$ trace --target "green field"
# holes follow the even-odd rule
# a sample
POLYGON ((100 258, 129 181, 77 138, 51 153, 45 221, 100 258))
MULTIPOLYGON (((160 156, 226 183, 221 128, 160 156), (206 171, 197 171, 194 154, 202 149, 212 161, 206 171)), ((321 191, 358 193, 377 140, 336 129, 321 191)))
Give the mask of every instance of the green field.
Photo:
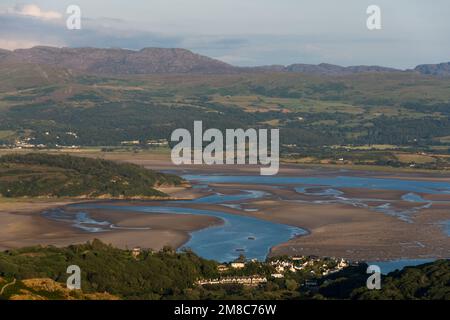
MULTIPOLYGON (((279 128, 281 143, 290 147, 281 149, 284 155, 312 156, 319 158, 328 158, 327 150, 342 146, 354 150, 363 148, 376 149, 380 145, 395 146, 397 150, 409 149, 412 153, 421 152, 447 154, 450 147, 450 79, 431 77, 410 73, 360 74, 336 77, 281 73, 271 73, 224 75, 149 75, 110 77, 59 75, 59 82, 49 76, 48 82, 42 82, 42 71, 31 69, 25 71, 19 68, 9 80, 4 74, 0 82, 0 144, 10 145, 16 139, 35 145, 41 145, 51 148, 62 146, 120 146, 123 141, 139 141, 138 149, 150 148, 147 141, 154 139, 168 139, 175 128, 192 128, 194 120, 203 120, 205 127, 224 128, 279 128)), ((47 75, 53 72, 57 77, 57 70, 45 70, 47 75)))

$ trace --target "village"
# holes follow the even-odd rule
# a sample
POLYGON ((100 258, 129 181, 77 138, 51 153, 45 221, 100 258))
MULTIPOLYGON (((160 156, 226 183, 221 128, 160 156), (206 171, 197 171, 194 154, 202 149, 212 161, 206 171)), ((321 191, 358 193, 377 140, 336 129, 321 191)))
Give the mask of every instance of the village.
POLYGON ((237 284, 247 286, 257 286, 266 283, 270 280, 283 279, 288 275, 297 274, 304 276, 305 280, 304 283, 308 286, 314 286, 318 284, 314 279, 330 275, 338 272, 350 266, 349 262, 341 258, 321 258, 314 256, 300 256, 298 257, 282 257, 272 258, 265 262, 259 262, 255 260, 245 261, 244 259, 226 264, 222 264, 217 267, 220 277, 213 279, 201 279, 197 281, 197 285, 222 285, 237 284))
MULTIPOLYGON (((25 149, 78 149, 82 146, 73 144, 61 143, 48 143, 38 143, 36 137, 21 137, 7 143, 0 143, 1 148, 18 150, 25 149)), ((120 142, 120 146, 125 147, 166 147, 170 144, 167 139, 152 139, 148 140, 128 140, 120 142)), ((79 137, 77 133, 69 131, 64 133, 64 136, 71 138, 72 141, 76 141, 79 137)), ((48 131, 44 133, 44 136, 50 136, 53 134, 48 131)), ((56 135, 56 140, 59 141, 62 136, 56 135)))

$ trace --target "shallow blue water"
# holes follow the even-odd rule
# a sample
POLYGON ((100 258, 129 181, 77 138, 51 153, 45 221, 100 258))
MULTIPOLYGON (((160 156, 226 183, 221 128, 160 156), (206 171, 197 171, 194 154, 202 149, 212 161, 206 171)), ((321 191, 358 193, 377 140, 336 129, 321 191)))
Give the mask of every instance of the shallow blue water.
POLYGON ((212 183, 231 183, 254 184, 262 184, 274 186, 287 184, 296 186, 293 189, 302 194, 327 197, 326 199, 314 200, 313 203, 325 203, 338 202, 360 207, 368 208, 372 210, 396 217, 406 222, 413 223, 411 216, 421 210, 430 207, 434 201, 428 201, 424 199, 417 193, 434 194, 450 194, 450 182, 422 181, 394 179, 383 179, 368 177, 351 177, 347 176, 329 177, 300 177, 278 176, 232 176, 210 175, 184 175, 185 179, 205 184, 212 183), (405 193, 401 200, 419 204, 417 207, 407 209, 397 208, 388 200, 378 199, 368 199, 346 198, 343 193, 337 188, 353 188, 362 189, 404 191, 405 193), (381 202, 379 206, 370 206, 365 202, 381 202))
MULTIPOLYGON (((147 213, 188 214, 213 216, 224 220, 224 225, 216 226, 191 233, 191 238, 185 246, 190 248, 199 255, 203 257, 223 262, 236 259, 240 254, 244 254, 247 258, 264 260, 269 252, 271 247, 287 241, 296 235, 306 234, 305 230, 287 225, 279 224, 250 217, 229 214, 219 211, 201 210, 189 208, 170 207, 171 202, 167 202, 168 206, 155 207, 151 206, 127 206, 116 207, 113 203, 105 205, 92 204, 74 205, 79 208, 98 208, 114 210, 127 210, 147 213)), ((392 179, 382 179, 366 177, 282 177, 254 176, 184 175, 185 179, 199 183, 204 188, 210 183, 266 184, 275 187, 286 184, 297 185, 296 191, 303 193, 331 197, 352 203, 356 201, 353 205, 366 205, 360 200, 342 198, 342 192, 336 189, 345 187, 350 188, 392 190, 406 191, 402 201, 416 202, 421 206, 416 209, 421 209, 425 205, 431 205, 417 193, 440 194, 450 194, 450 183, 444 182, 402 180, 392 179)), ((240 193, 228 195, 215 194, 189 201, 176 201, 176 203, 219 204, 227 206, 237 206, 241 209, 242 201, 261 198, 265 196, 265 191, 240 190, 240 193)), ((376 262, 385 274, 403 266, 425 263, 433 260, 400 260, 388 262, 376 262)), ((403 217, 407 220, 409 212, 397 212, 391 208, 389 203, 382 203, 374 210, 403 217)), ((450 236, 450 221, 443 221, 443 225, 446 233, 450 236)))
POLYGON ((415 202, 424 203, 431 202, 422 198, 421 196, 414 193, 409 193, 402 196, 402 200, 410 202, 415 202))
POLYGON ((222 194, 214 194, 196 199, 192 200, 184 201, 176 201, 176 203, 188 203, 209 204, 220 204, 225 202, 242 201, 255 199, 262 198, 266 193, 262 191, 250 190, 241 190, 240 193, 228 195, 222 194))
POLYGON ((231 176, 209 175, 186 175, 182 177, 190 181, 194 180, 204 183, 232 183, 255 184, 267 184, 271 185, 288 184, 320 186, 326 186, 334 188, 359 188, 377 190, 375 189, 390 190, 399 190, 409 192, 436 194, 450 194, 450 182, 421 181, 393 179, 383 179, 367 177, 350 177, 346 176, 330 177, 293 177, 271 176, 231 176))
POLYGON ((67 213, 63 209, 57 208, 43 212, 43 215, 48 218, 58 221, 70 223, 74 227, 90 233, 94 233, 107 232, 111 224, 112 223, 105 221, 97 221, 91 218, 88 213, 80 211, 75 214, 67 213))
POLYGON ((332 196, 337 197, 343 195, 344 193, 338 190, 330 188, 323 190, 317 191, 311 188, 307 187, 297 187, 295 188, 294 188, 297 192, 302 193, 307 195, 324 196, 332 196))
POLYGON ((306 231, 300 228, 284 225, 249 217, 234 215, 216 211, 191 209, 192 208, 164 207, 128 206, 115 207, 114 205, 83 204, 72 206, 82 209, 94 208, 98 209, 121 210, 137 211, 147 213, 188 214, 213 216, 222 219, 225 224, 208 228, 191 233, 191 239, 184 246, 192 249, 196 253, 201 256, 208 259, 212 259, 223 262, 235 260, 239 255, 244 254, 247 258, 252 259, 265 260, 271 247, 287 241, 297 235, 301 235, 306 234, 306 231))
POLYGON ((403 259, 399 260, 380 262, 368 262, 369 265, 375 265, 380 267, 382 275, 383 274, 387 274, 396 270, 401 270, 406 267, 409 266, 415 266, 432 262, 436 260, 437 259, 403 259))

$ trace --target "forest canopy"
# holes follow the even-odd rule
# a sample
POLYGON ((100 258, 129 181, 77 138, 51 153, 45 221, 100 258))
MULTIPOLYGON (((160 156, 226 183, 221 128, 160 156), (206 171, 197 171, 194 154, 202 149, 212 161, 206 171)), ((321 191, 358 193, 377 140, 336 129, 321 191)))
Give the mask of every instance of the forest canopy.
POLYGON ((95 198, 99 197, 116 198, 133 198, 162 197, 167 196, 154 188, 160 186, 170 186, 183 184, 183 180, 175 175, 163 174, 133 164, 117 163, 105 160, 77 157, 66 155, 52 155, 36 153, 28 154, 11 154, 0 157, 0 194, 4 197, 76 197, 95 198))

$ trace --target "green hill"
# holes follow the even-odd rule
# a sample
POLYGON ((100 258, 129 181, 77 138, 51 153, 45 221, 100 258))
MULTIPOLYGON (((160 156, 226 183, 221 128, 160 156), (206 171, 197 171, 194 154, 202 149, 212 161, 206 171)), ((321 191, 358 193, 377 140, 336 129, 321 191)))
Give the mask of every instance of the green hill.
POLYGON ((160 186, 171 186, 183 184, 183 180, 177 176, 164 174, 145 169, 139 166, 131 164, 120 164, 104 160, 76 157, 65 155, 51 155, 35 153, 22 155, 14 154, 4 156, 0 158, 0 195, 4 197, 73 197, 96 198, 102 197, 107 198, 141 198, 162 197, 167 196, 154 188, 160 186))
POLYGON ((441 260, 436 262, 414 267, 407 267, 403 270, 391 273, 383 279, 381 290, 374 290, 370 291, 365 288, 362 288, 352 291, 351 299, 372 300, 450 300, 450 260, 441 260))
POLYGON ((97 240, 86 244, 72 245, 66 248, 46 247, 33 247, 9 250, 0 253, 0 291, 3 289, 0 299, 132 299, 143 299, 147 300, 170 299, 220 300, 229 299, 259 300, 322 299, 404 299, 449 300, 450 260, 442 260, 420 266, 406 268, 383 277, 382 282, 382 290, 369 291, 365 286, 367 277, 365 264, 346 268, 339 272, 328 276, 313 276, 299 272, 286 274, 285 279, 276 279, 269 276, 275 270, 268 262, 256 263, 248 263, 245 268, 232 275, 259 275, 268 277, 268 282, 260 286, 250 287, 236 284, 197 286, 196 281, 200 279, 214 279, 224 276, 218 270, 218 262, 203 259, 190 251, 176 252, 167 247, 158 253, 142 249, 138 256, 133 256, 132 251, 118 249, 97 240), (78 265, 81 270, 81 292, 68 292, 64 288, 68 275, 65 271, 69 265, 78 265), (320 288, 311 288, 304 286, 305 280, 316 278, 320 288))

